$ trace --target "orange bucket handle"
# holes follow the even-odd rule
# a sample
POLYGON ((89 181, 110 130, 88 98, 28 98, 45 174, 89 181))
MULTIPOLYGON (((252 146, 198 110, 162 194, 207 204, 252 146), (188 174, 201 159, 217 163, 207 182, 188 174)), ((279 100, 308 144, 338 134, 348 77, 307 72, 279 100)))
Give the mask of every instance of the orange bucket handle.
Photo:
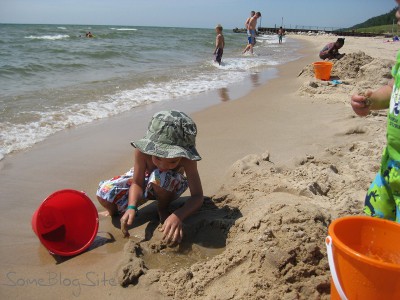
POLYGON ((325 242, 327 249, 327 254, 328 258, 329 266, 334 284, 338 293, 339 293, 340 297, 342 300, 346 300, 348 299, 345 294, 343 290, 339 281, 337 274, 333 257, 332 242, 332 238, 329 236, 327 236, 325 242))

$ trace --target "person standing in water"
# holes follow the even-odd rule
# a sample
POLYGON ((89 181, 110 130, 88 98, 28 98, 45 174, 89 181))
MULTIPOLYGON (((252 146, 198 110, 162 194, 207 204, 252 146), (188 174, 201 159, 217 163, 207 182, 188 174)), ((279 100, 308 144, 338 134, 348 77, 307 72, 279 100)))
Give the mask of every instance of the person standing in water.
POLYGON ((249 42, 245 49, 243 50, 242 54, 246 53, 248 51, 253 54, 253 48, 256 42, 256 35, 257 19, 261 17, 261 13, 260 12, 256 12, 254 16, 250 18, 250 20, 248 24, 248 33, 249 35, 248 40, 249 42))
POLYGON ((218 24, 215 28, 216 34, 215 48, 214 53, 214 57, 215 55, 214 61, 218 62, 219 65, 221 65, 221 63, 223 52, 225 45, 224 37, 222 33, 223 28, 222 25, 218 24))

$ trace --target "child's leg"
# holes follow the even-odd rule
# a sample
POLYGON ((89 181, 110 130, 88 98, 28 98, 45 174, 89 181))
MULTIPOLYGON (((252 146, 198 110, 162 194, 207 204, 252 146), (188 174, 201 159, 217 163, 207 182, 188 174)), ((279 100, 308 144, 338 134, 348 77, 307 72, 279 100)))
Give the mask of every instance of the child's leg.
POLYGON ((161 172, 157 169, 150 174, 145 194, 146 198, 153 198, 158 200, 158 211, 161 223, 163 223, 168 216, 168 207, 171 202, 176 199, 187 189, 188 185, 187 179, 181 173, 174 171, 161 172))
POLYGON ((390 191, 381 174, 382 173, 378 173, 374 180, 371 184, 366 196, 365 200, 364 213, 370 216, 382 218, 394 221, 396 216, 395 213, 395 204, 391 195, 390 191))
POLYGON ((386 148, 382 156, 380 171, 376 176, 369 189, 365 201, 364 212, 368 215, 399 222, 400 221, 399 210, 400 200, 398 199, 400 195, 400 176, 399 169, 400 163, 394 161, 389 158, 386 148))
POLYGON ((396 162, 392 164, 392 168, 390 174, 389 173, 390 179, 390 185, 396 207, 396 222, 400 223, 400 162, 396 162))
POLYGON ((160 220, 161 223, 165 223, 164 222, 167 218, 169 216, 168 209, 169 206, 172 201, 178 198, 175 192, 170 192, 161 187, 154 184, 152 184, 152 188, 156 195, 158 204, 158 212, 160 220))
POLYGON ((100 212, 101 215, 108 216, 113 216, 118 214, 118 208, 116 204, 109 202, 105 200, 98 196, 97 197, 97 198, 99 202, 106 210, 106 213, 100 212))
POLYGON ((109 215, 116 215, 119 213, 123 213, 126 209, 128 201, 128 194, 129 188, 132 182, 133 173, 130 169, 126 174, 112 178, 112 179, 100 182, 96 195, 99 202, 107 211, 109 215))

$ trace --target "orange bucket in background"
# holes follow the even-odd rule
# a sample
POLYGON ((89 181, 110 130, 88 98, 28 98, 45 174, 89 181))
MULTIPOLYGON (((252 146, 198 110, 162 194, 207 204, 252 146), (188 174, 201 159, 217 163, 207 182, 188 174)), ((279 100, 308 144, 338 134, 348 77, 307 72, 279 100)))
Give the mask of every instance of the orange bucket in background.
POLYGON ((315 62, 313 63, 314 69, 315 78, 317 79, 324 80, 329 80, 331 75, 331 71, 333 66, 333 63, 331 62, 321 61, 323 62, 315 62))
POLYGON ((97 234, 99 224, 98 213, 96 208, 92 201, 83 192, 65 189, 55 192, 45 199, 33 215, 31 224, 33 230, 41 242, 51 254, 66 256, 71 256, 76 255, 86 250, 93 242, 97 234))
POLYGON ((380 299, 400 299, 400 224, 387 220, 366 216, 350 216, 334 220, 330 225, 328 231, 330 235, 326 238, 327 254, 332 278, 331 283, 331 299, 361 299, 365 300, 380 299))

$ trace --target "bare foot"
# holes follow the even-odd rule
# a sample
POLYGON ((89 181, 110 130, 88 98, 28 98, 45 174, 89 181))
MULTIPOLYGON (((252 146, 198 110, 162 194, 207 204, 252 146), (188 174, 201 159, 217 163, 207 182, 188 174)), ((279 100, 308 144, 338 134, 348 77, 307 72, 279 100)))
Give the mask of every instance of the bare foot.
POLYGON ((109 211, 105 210, 107 211, 98 212, 99 215, 103 217, 109 217, 110 215, 109 211))

